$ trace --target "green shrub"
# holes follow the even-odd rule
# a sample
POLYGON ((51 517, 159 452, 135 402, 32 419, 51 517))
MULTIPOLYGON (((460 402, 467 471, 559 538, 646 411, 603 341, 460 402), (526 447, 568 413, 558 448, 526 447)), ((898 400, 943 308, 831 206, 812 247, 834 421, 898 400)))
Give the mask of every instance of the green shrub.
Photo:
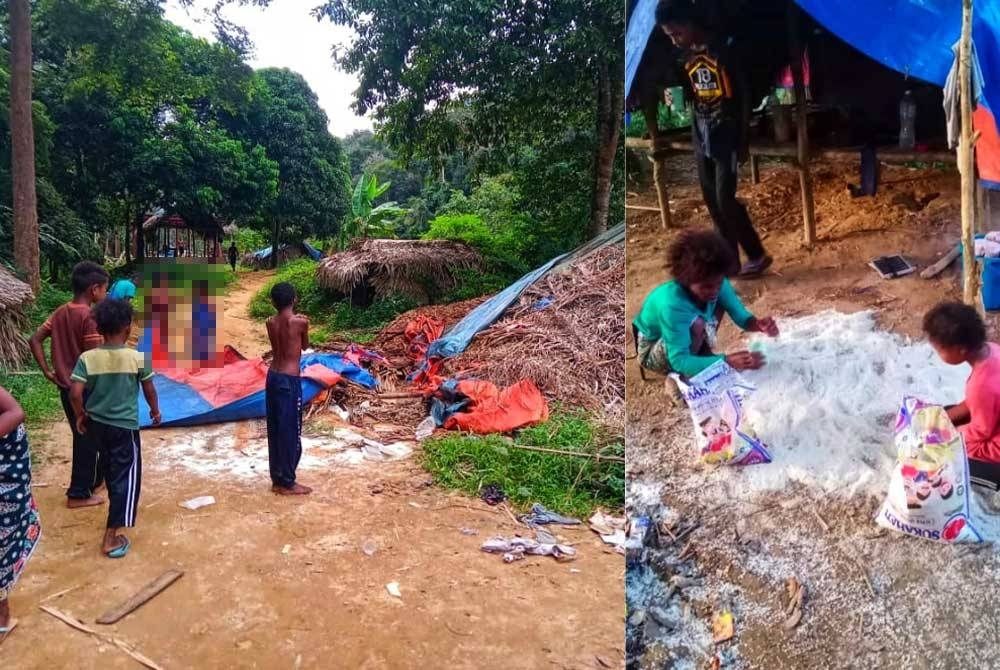
MULTIPOLYGON (((439 485, 474 495, 486 484, 499 484, 515 506, 525 509, 536 501, 560 513, 586 517, 596 506, 616 510, 624 507, 625 475, 623 463, 510 448, 511 442, 500 435, 476 436, 465 434, 448 434, 425 442, 423 450, 423 463, 439 485)), ((556 409, 547 423, 521 430, 512 444, 592 454, 597 451, 604 455, 624 456, 624 444, 620 441, 606 442, 601 430, 591 416, 581 410, 556 409)))

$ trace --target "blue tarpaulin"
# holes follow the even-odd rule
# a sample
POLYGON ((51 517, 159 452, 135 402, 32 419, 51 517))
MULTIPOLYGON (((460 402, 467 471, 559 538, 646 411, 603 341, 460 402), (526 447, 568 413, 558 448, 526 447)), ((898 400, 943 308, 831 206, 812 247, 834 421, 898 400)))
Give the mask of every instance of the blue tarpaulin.
POLYGON ((628 98, 633 80, 640 64, 648 40, 655 26, 655 10, 659 0, 638 0, 637 4, 631 15, 626 32, 626 99, 628 98))
MULTIPOLYGON (((942 86, 954 61, 952 46, 959 40, 961 32, 962 3, 957 0, 882 0, 878 2, 813 0, 797 0, 797 4, 828 30, 869 57, 899 72, 942 86)), ((1000 4, 994 0, 975 0, 974 5, 972 35, 984 79, 982 101, 990 110, 996 110, 1000 102, 1000 4)))
POLYGON ((525 290, 554 268, 571 263, 596 250, 614 244, 625 244, 625 224, 618 224, 570 252, 552 259, 542 266, 530 272, 470 312, 442 336, 428 347, 426 358, 446 358, 455 356, 465 350, 476 334, 494 323, 525 290))
POLYGON ((429 346, 426 354, 427 358, 446 358, 455 356, 464 351, 476 334, 496 321, 519 296, 532 284, 539 279, 567 255, 565 254, 551 260, 544 265, 530 272, 468 313, 465 317, 429 346))
MULTIPOLYGON (((178 427, 227 422, 266 417, 264 381, 262 377, 249 393, 242 397, 224 404, 218 404, 188 384, 176 381, 163 374, 158 374, 153 378, 162 415, 161 425, 178 427)), ((313 353, 302 356, 300 367, 303 371, 312 364, 320 364, 338 373, 346 380, 367 388, 375 388, 376 380, 369 372, 358 366, 344 360, 341 354, 331 353, 313 353)), ((302 404, 310 403, 324 388, 323 384, 306 377, 302 377, 302 404)), ((139 396, 140 427, 146 428, 152 425, 149 408, 140 389, 139 396)), ((218 378, 218 384, 225 384, 226 367, 204 370, 200 374, 218 378)))
MULTIPOLYGON (((306 242, 303 242, 299 244, 309 257, 318 262, 322 257, 322 253, 317 249, 306 242)), ((272 246, 267 247, 253 252, 252 255, 255 259, 261 260, 265 260, 269 258, 271 254, 272 246)), ((289 247, 289 244, 283 244, 279 246, 279 252, 289 247)))

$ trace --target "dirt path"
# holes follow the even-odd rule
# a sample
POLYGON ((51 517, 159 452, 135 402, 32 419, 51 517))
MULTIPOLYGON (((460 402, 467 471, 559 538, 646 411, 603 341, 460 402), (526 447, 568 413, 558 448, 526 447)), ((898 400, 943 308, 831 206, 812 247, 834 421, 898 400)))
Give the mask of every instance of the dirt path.
MULTIPOLYGON (((47 603, 92 625, 95 618, 168 569, 184 569, 184 577, 151 602, 116 624, 98 628, 125 641, 165 668, 599 668, 623 666, 622 617, 623 561, 588 530, 557 529, 557 533, 578 548, 578 560, 560 564, 549 558, 530 558, 510 565, 478 548, 489 535, 525 532, 505 514, 474 499, 446 494, 432 486, 416 459, 354 465, 311 457, 344 448, 337 438, 311 427, 300 478, 317 489, 309 499, 286 499, 268 493, 265 446, 252 422, 207 428, 144 431, 142 495, 131 553, 121 561, 106 560, 98 551, 106 507, 71 512, 63 507, 62 490, 68 477, 69 429, 55 424, 48 435, 32 434, 33 446, 48 463, 34 474, 44 537, 11 601, 21 626, 4 644, 2 654, 24 668, 75 667, 134 668, 138 665, 118 649, 72 629, 37 608, 49 594, 74 589, 47 603), (177 504, 198 495, 214 495, 217 504, 191 512, 177 504), (229 467, 243 455, 255 460, 248 474, 229 467), (402 598, 391 597, 385 585, 398 582, 402 598), (376 549, 370 557, 361 548, 371 541, 376 549), (182 452, 174 447, 182 442, 195 447, 182 452)), ((226 340, 249 355, 259 353, 255 326, 244 330, 245 304, 268 275, 254 275, 226 300, 226 340)))
POLYGON ((274 277, 275 271, 264 271, 241 273, 238 290, 230 290, 223 299, 223 312, 224 316, 218 342, 220 346, 227 344, 233 347, 245 356, 250 357, 260 356, 270 348, 265 329, 261 323, 248 317, 248 308, 253 296, 274 277))
MULTIPOLYGON (((645 641, 664 635, 667 643, 643 657, 642 670, 662 667, 662 653, 674 667, 706 667, 717 653, 723 668, 795 669, 800 668, 990 668, 1000 647, 997 640, 1000 553, 989 547, 977 551, 926 542, 879 529, 871 519, 881 501, 863 496, 841 501, 794 486, 750 503, 735 501, 722 484, 706 486, 706 470, 694 462, 688 413, 665 402, 662 378, 641 379, 629 344, 627 368, 629 473, 632 499, 642 489, 683 526, 697 526, 678 547, 668 545, 653 567, 666 574, 699 578, 699 584, 667 599, 668 628, 645 641), (802 622, 792 630, 784 630, 784 580, 793 576, 808 587, 802 622), (736 639, 721 645, 711 644, 711 615, 727 602, 736 618, 736 639)), ((803 250, 795 172, 773 165, 762 171, 763 182, 756 186, 741 181, 739 195, 745 200, 775 262, 774 273, 757 282, 739 282, 737 289, 754 313, 796 317, 834 308, 845 312, 873 309, 884 329, 918 337, 922 313, 938 300, 960 298, 959 273, 953 268, 932 281, 913 276, 891 281, 880 280, 866 263, 877 255, 901 253, 925 268, 958 239, 958 175, 883 167, 884 186, 876 199, 851 200, 843 184, 856 179, 856 166, 820 168, 816 185, 818 245, 803 250)), ((627 312, 633 318, 650 289, 666 279, 665 252, 676 231, 661 231, 656 213, 628 214, 627 312)), ((711 225, 685 156, 671 163, 671 197, 678 229, 711 225)), ((720 350, 737 343, 738 335, 729 323, 720 332, 720 350)), ((640 193, 643 204, 656 204, 651 188, 640 193)))

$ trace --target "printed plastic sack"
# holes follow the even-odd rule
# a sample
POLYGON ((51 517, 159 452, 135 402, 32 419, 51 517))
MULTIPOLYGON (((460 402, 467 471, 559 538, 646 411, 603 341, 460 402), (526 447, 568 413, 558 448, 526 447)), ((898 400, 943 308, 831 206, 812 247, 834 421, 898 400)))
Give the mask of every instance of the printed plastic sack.
POLYGON ((746 465, 772 462, 766 446, 746 423, 742 402, 756 389, 724 361, 720 360, 686 382, 676 375, 672 375, 688 405, 701 460, 707 464, 746 465))
POLYGON ((963 437, 953 425, 942 407, 925 403, 915 398, 906 397, 899 412, 894 431, 897 450, 897 461, 890 480, 888 494, 876 518, 878 525, 914 536, 943 542, 981 542, 982 538, 971 522, 969 514, 969 477, 963 437))

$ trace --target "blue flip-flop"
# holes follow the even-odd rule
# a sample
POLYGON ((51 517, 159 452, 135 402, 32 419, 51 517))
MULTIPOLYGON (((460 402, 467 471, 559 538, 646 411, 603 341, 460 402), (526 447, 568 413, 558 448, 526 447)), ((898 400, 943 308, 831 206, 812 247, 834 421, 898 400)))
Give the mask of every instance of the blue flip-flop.
POLYGON ((127 553, 130 547, 130 542, 128 538, 124 536, 118 536, 124 539, 124 544, 106 553, 106 557, 116 559, 123 558, 127 553))

